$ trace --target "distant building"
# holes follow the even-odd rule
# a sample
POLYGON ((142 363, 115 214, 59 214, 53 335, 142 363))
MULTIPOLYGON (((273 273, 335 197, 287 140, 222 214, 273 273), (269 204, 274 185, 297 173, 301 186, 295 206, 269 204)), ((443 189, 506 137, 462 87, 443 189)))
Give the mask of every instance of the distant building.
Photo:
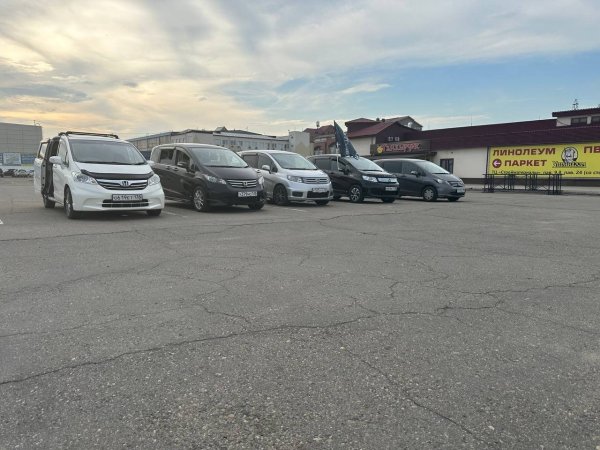
POLYGON ((317 155, 337 152, 334 125, 319 126, 317 122, 317 128, 307 128, 303 131, 310 134, 310 142, 312 145, 312 149, 311 154, 317 155))
POLYGON ((474 182, 481 181, 486 173, 500 175, 512 173, 542 175, 561 173, 565 181, 575 184, 600 184, 600 107, 553 112, 551 119, 429 130, 423 131, 421 126, 408 116, 391 119, 373 120, 361 118, 346 122, 348 138, 352 141, 359 154, 377 159, 402 157, 428 159, 468 181, 474 182))
POLYGON ((143 153, 148 156, 153 147, 161 144, 194 143, 224 146, 234 151, 253 149, 267 149, 291 151, 308 156, 310 149, 309 133, 292 131, 286 136, 279 136, 264 135, 242 130, 229 130, 225 127, 220 127, 213 131, 190 129, 179 131, 172 131, 128 139, 132 143, 143 153))
POLYGON ((15 168, 19 168, 23 166, 32 166, 39 144, 42 139, 42 127, 38 125, 28 125, 8 123, 0 123, 0 168, 4 169, 15 168))

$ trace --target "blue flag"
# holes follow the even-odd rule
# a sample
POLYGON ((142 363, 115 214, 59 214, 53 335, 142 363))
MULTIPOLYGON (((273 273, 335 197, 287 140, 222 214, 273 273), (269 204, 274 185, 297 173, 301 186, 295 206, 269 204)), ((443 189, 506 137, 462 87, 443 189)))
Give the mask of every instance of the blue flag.
POLYGON ((355 149, 350 141, 342 130, 340 126, 334 121, 334 125, 336 140, 339 152, 341 156, 348 157, 358 158, 359 157, 355 149))

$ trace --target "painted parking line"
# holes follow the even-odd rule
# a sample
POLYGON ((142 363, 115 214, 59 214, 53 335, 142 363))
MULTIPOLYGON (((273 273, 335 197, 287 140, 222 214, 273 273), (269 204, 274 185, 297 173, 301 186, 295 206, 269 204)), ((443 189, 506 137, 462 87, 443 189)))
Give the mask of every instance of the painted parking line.
POLYGON ((186 218, 187 216, 171 212, 170 212, 163 210, 163 214, 165 214, 177 216, 186 218))

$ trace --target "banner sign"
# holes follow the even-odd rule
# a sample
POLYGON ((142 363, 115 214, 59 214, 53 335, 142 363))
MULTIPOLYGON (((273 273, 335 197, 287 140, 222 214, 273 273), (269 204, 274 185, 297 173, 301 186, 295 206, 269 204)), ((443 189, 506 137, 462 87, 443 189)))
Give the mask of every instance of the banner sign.
POLYGON ((386 153, 399 153, 403 154, 418 153, 423 153, 429 151, 429 141, 404 141, 402 142, 396 142, 373 144, 370 149, 372 155, 380 155, 386 153))
POLYGON ((505 174, 509 173, 524 174, 536 173, 541 174, 561 174, 566 178, 600 178, 600 143, 569 144, 552 144, 536 146, 492 147, 488 148, 488 161, 487 174, 505 174))

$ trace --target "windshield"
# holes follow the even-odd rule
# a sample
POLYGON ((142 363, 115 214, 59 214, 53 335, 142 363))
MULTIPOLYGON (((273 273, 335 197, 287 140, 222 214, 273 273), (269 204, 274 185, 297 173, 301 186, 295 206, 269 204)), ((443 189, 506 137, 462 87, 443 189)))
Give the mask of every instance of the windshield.
POLYGON ((370 160, 366 159, 367 158, 359 157, 358 159, 351 157, 343 157, 344 160, 349 163, 357 169, 365 171, 370 171, 385 172, 382 168, 370 160))
POLYGON ((424 171, 429 173, 432 174, 447 174, 451 173, 441 167, 432 162, 428 161, 423 161, 419 163, 419 167, 423 169, 424 171))
POLYGON ((280 166, 285 169, 298 170, 317 170, 317 168, 310 162, 303 157, 297 154, 273 153, 271 155, 280 166))
POLYGON ((224 148, 191 147, 188 147, 202 165, 210 167, 226 167, 243 168, 248 167, 245 161, 234 152, 228 149, 224 148))
POLYGON ((131 165, 140 165, 147 164, 146 160, 137 149, 136 147, 129 143, 114 141, 90 140, 71 140, 70 142, 72 155, 74 160, 81 163, 106 164, 131 165))

